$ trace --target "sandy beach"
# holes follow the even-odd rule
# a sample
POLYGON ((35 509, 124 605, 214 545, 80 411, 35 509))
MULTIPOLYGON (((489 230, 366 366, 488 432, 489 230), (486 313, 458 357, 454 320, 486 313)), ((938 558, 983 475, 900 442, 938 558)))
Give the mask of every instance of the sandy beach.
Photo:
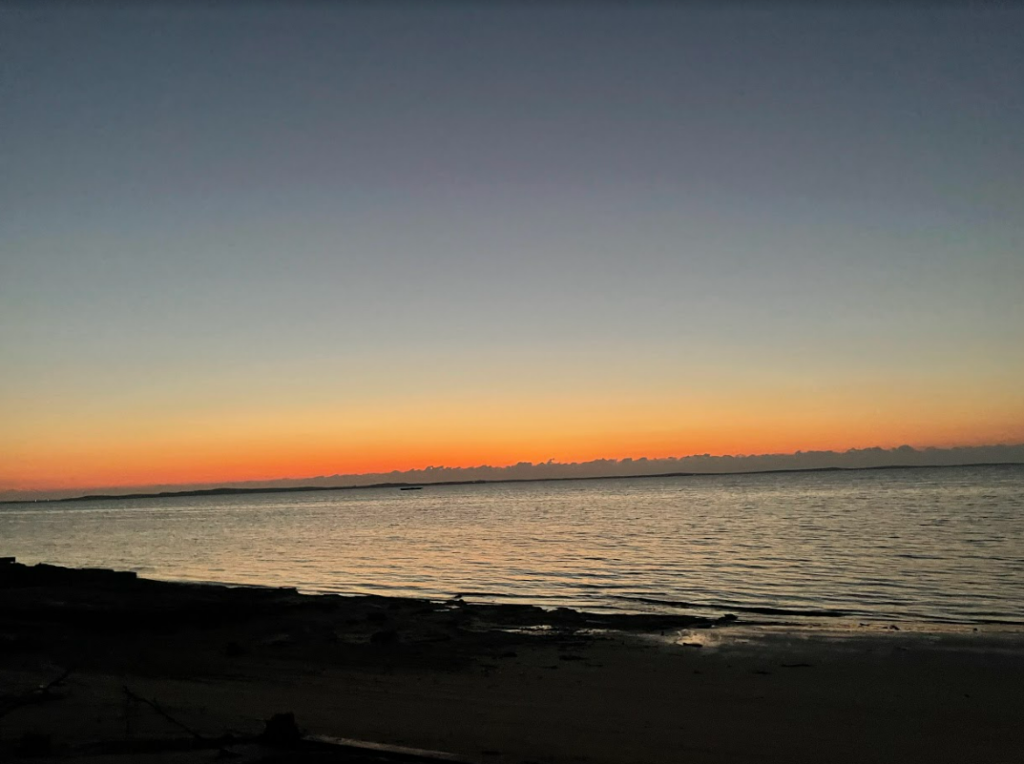
POLYGON ((875 624, 832 631, 747 624, 743 619, 705 620, 688 616, 594 616, 573 611, 373 597, 306 596, 287 590, 190 585, 140 580, 132 574, 0 564, 0 755, 3 759, 202 762, 218 760, 417 761, 430 756, 340 748, 282 749, 257 740, 274 714, 291 713, 303 734, 442 752, 472 762, 871 762, 1014 762, 1024 748, 1024 634, 990 627, 953 629, 938 633, 875 624))

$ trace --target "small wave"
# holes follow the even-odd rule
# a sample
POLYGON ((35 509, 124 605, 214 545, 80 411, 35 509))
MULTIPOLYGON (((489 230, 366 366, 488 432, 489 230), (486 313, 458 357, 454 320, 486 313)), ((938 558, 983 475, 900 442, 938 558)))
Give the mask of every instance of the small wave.
POLYGON ((703 603, 695 603, 635 596, 613 595, 614 599, 646 603, 682 609, 706 609, 735 611, 761 615, 775 615, 821 617, 845 617, 851 614, 846 611, 822 609, 803 609, 781 608, 762 606, 741 606, 724 603, 707 602, 703 603))

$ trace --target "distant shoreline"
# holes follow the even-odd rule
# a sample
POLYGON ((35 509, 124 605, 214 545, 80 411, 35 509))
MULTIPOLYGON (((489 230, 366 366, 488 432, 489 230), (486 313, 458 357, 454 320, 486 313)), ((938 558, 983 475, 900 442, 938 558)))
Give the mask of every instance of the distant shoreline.
POLYGON ((232 487, 124 494, 88 494, 80 496, 50 499, 1 500, 0 505, 148 499, 162 499, 186 497, 221 496, 302 492, 313 492, 414 487, 438 487, 447 486, 606 480, 625 479, 645 479, 679 477, 706 477, 775 474, 832 472, 854 472, 888 470, 945 469, 969 467, 1017 467, 1024 466, 1023 462, 985 462, 945 465, 887 465, 856 467, 832 467, 759 470, 744 470, 728 472, 674 472, 649 474, 554 477, 460 480, 429 482, 385 482, 362 485, 267 487, 254 488, 232 487))

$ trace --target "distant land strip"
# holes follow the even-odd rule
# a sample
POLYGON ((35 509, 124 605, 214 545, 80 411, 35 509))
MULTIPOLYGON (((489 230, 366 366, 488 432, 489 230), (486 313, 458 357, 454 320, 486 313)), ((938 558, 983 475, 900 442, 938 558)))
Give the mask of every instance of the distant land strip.
POLYGON ((123 494, 89 494, 80 496, 51 499, 0 500, 0 505, 35 503, 57 503, 143 499, 159 499, 185 497, 220 496, 375 489, 386 488, 433 487, 467 485, 611 480, 683 477, 710 477, 775 474, 839 472, 853 472, 889 470, 947 469, 969 467, 1024 467, 1024 462, 988 462, 939 465, 887 465, 852 467, 832 466, 828 467, 751 470, 741 470, 729 472, 674 472, 651 474, 582 476, 457 480, 425 482, 384 482, 362 485, 258 487, 253 488, 231 487, 123 494))

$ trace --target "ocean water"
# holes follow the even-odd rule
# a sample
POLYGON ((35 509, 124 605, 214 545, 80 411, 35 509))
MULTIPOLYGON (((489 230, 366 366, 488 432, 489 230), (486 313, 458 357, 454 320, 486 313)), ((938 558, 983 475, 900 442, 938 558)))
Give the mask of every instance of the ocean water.
POLYGON ((15 555, 22 561, 129 569, 159 579, 290 586, 312 592, 360 593, 517 602, 623 612, 739 613, 746 620, 845 618, 849 620, 1024 624, 1024 466, 979 467, 658 478, 427 487, 420 491, 370 489, 238 496, 0 505, 0 555, 15 555))

